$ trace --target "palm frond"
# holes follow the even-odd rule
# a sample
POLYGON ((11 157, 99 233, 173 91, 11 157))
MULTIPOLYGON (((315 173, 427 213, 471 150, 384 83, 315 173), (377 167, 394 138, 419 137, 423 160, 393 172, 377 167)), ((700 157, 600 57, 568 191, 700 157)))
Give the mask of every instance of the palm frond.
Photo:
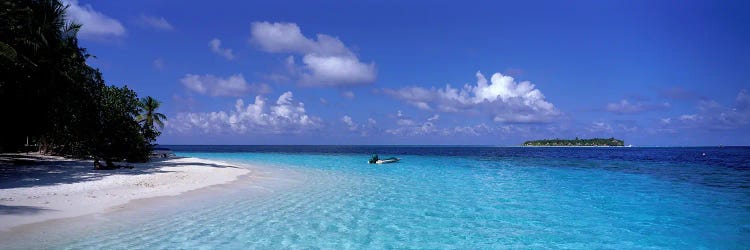
POLYGON ((163 121, 157 119, 155 120, 154 120, 157 125, 161 128, 163 129, 164 128, 164 124, 163 121))
POLYGON ((5 43, 1 42, 0 43, 0 57, 4 58, 12 62, 16 61, 17 56, 17 52, 9 45, 5 43))

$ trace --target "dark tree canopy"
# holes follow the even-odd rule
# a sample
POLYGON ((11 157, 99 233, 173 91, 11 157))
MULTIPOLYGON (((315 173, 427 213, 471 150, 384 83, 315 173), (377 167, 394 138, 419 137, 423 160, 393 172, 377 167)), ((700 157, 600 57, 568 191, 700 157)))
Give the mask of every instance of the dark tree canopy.
MULTIPOLYGON (((4 116, 0 129, 0 152, 19 151, 38 149, 44 153, 80 157, 90 157, 113 160, 145 161, 150 153, 151 143, 159 133, 152 128, 142 128, 136 120, 142 106, 136 92, 126 87, 107 86, 100 71, 87 65, 85 60, 91 56, 78 44, 77 33, 81 26, 68 20, 65 13, 67 7, 58 0, 10 0, 0 2, 0 112, 4 116)), ((166 119, 162 114, 160 121, 166 119)))
POLYGON ((523 146, 624 146, 624 141, 619 139, 611 138, 606 139, 602 138, 584 139, 579 139, 577 136, 574 140, 558 139, 536 140, 528 141, 524 142, 523 146))

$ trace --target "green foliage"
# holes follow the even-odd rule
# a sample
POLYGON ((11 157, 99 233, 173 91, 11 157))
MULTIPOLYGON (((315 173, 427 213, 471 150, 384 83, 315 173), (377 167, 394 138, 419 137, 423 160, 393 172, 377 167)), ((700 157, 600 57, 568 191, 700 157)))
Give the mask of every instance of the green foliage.
POLYGON ((97 156, 104 159, 113 160, 143 161, 147 160, 150 152, 150 148, 148 143, 141 131, 141 127, 134 118, 138 113, 140 104, 136 93, 126 86, 121 88, 114 86, 108 86, 103 89, 101 99, 100 127, 99 134, 97 138, 97 156))
POLYGON ((155 111, 160 107, 161 103, 157 100, 151 97, 152 96, 148 96, 140 99, 139 106, 141 114, 136 117, 136 120, 140 123, 142 123, 143 133, 145 137, 149 142, 153 142, 161 133, 155 126, 155 123, 160 128, 164 127, 163 121, 165 121, 167 117, 163 114, 155 111))
POLYGON ((524 142, 523 146, 624 146, 624 141, 619 139, 611 138, 606 139, 602 138, 584 139, 580 139, 577 137, 573 140, 558 139, 536 140, 528 141, 524 142))
MULTIPOLYGON (((106 86, 100 71, 87 65, 86 60, 90 55, 78 45, 77 32, 81 26, 66 19, 66 7, 57 0, 10 0, 0 2, 0 111, 6 119, 0 123, 0 151, 10 151, 29 150, 25 145, 27 137, 31 138, 31 144, 38 145, 40 150, 46 153, 79 157, 92 157, 116 160, 145 161, 149 153, 150 143, 159 135, 140 126, 135 119, 142 105, 134 91, 126 87, 106 86)), ((160 113, 158 125, 166 118, 160 113)))

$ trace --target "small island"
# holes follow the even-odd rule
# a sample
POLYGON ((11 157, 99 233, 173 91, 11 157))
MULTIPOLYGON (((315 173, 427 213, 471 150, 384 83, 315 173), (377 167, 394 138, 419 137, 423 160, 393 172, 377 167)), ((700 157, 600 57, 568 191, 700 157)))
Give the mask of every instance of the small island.
POLYGON ((552 139, 525 141, 522 146, 625 146, 623 140, 616 139, 612 137, 607 139, 603 138, 581 139, 577 137, 573 140, 561 139, 552 139))

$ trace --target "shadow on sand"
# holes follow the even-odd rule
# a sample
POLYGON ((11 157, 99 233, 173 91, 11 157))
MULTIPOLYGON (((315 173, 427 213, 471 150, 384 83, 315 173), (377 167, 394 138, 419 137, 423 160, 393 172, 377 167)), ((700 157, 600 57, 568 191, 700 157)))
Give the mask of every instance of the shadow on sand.
POLYGON ((92 160, 73 160, 55 157, 42 156, 31 154, 0 154, 0 189, 40 186, 75 183, 96 180, 113 175, 136 175, 171 172, 158 169, 162 167, 169 167, 183 165, 194 165, 206 167, 223 168, 235 168, 227 165, 194 162, 189 164, 168 161, 177 158, 161 159, 153 159, 150 163, 140 164, 118 163, 118 165, 133 165, 134 169, 96 170, 93 169, 94 165, 92 160))
POLYGON ((29 206, 14 206, 0 205, 0 215, 28 215, 40 213, 46 211, 52 211, 51 209, 41 208, 43 207, 29 206))

